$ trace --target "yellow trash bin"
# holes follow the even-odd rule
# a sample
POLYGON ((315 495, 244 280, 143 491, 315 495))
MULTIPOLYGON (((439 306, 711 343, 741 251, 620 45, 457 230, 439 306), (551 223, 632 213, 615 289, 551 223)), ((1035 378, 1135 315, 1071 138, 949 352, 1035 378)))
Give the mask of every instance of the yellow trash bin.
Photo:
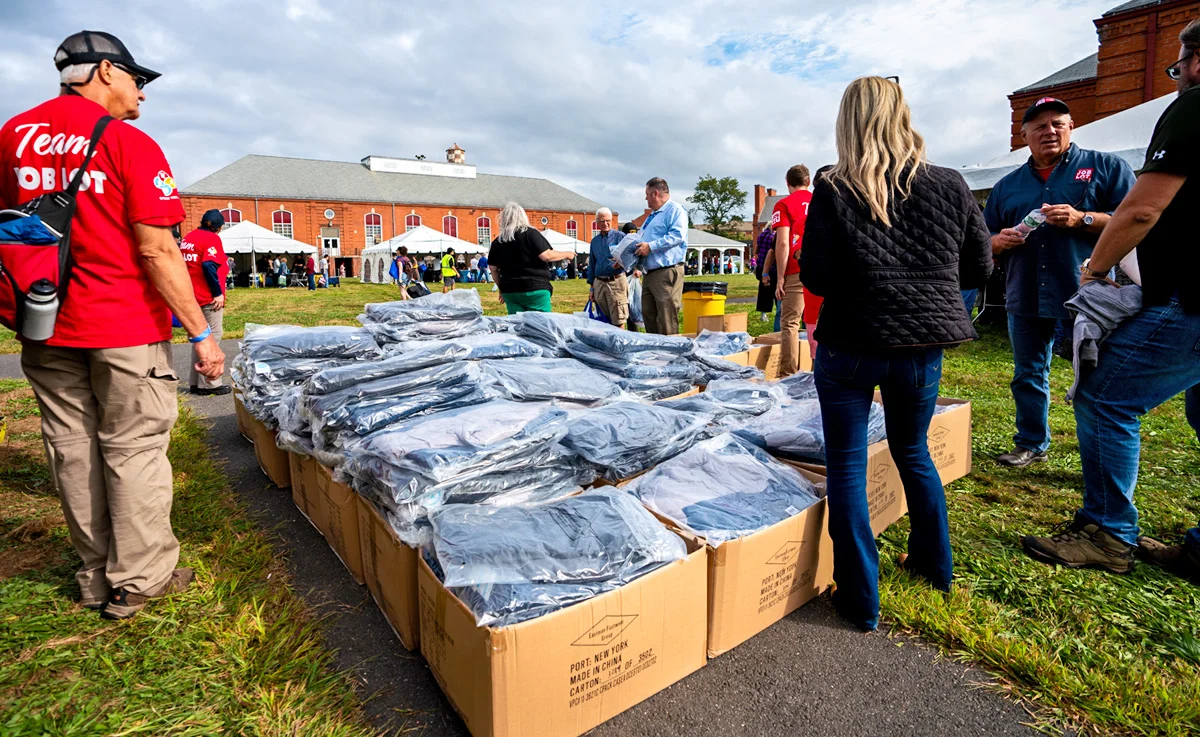
POLYGON ((685 282, 683 289, 683 333, 697 333, 698 318, 702 316, 717 316, 724 315, 728 286, 728 282, 685 282))

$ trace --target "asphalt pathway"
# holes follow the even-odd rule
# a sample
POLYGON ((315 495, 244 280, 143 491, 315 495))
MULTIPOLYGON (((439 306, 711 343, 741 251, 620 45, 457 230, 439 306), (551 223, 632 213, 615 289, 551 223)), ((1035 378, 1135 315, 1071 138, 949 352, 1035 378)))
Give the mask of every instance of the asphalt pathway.
MULTIPOLYGON (((842 624, 823 596, 671 687, 590 732, 603 737, 758 735, 762 737, 949 734, 960 735, 1034 735, 1023 707, 979 686, 990 681, 986 674, 962 663, 938 657, 933 649, 914 639, 877 633, 865 635, 842 624)), ((238 434, 231 397, 187 398, 188 403, 210 423, 210 442, 216 457, 224 464, 230 483, 257 521, 271 531, 287 561, 296 591, 321 614, 326 644, 337 651, 336 664, 359 683, 367 716, 380 728, 421 736, 468 735, 419 654, 404 651, 364 588, 355 584, 319 533, 297 511, 288 492, 274 487, 259 470, 250 444, 238 434)), ((21 378, 18 356, 1 355, 0 378, 21 378)), ((175 366, 180 376, 187 377, 188 347, 175 345, 175 366)), ((222 347, 230 358, 237 349, 236 341, 223 341, 222 347)))

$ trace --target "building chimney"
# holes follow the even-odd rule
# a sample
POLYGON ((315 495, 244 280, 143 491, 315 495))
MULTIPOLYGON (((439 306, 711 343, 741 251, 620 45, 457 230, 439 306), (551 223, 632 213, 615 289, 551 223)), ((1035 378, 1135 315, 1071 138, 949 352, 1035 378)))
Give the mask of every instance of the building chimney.
POLYGON ((774 189, 767 189, 767 196, 769 197, 773 197, 777 196, 777 191, 774 189))
POLYGON ((461 148, 456 143, 446 150, 447 162, 451 164, 465 164, 465 150, 461 148))
POLYGON ((753 189, 754 201, 753 209, 754 221, 755 223, 765 204, 765 189, 763 185, 759 184, 755 184, 753 189))

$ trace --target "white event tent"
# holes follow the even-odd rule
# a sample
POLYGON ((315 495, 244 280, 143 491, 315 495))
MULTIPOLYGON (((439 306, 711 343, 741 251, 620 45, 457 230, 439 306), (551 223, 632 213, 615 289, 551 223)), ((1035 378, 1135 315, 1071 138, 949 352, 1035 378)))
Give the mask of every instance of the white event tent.
MULTIPOLYGON (((1145 160, 1146 150, 1156 122, 1168 105, 1176 99, 1171 93, 1077 128, 1072 133, 1072 142, 1083 148, 1115 154, 1127 162, 1136 171, 1141 169, 1145 160)), ((972 190, 977 192, 989 190, 1003 177, 1026 163, 1030 155, 1029 147, 1024 147, 975 166, 965 167, 958 169, 972 190)))
POLYGON ((456 253, 471 249, 471 244, 423 225, 419 225, 403 234, 382 242, 367 247, 362 250, 362 281, 367 282, 386 283, 389 279, 390 262, 400 246, 406 246, 410 255, 441 255, 449 248, 454 248, 456 253))
POLYGON ((317 254, 317 248, 274 232, 249 221, 243 221, 222 230, 220 234, 223 249, 228 256, 245 256, 248 262, 251 275, 250 283, 257 286, 257 255, 270 256, 286 254, 317 254))
POLYGON ((687 252, 697 252, 697 263, 702 266, 705 255, 714 253, 718 257, 719 273, 733 273, 740 274, 745 272, 745 252, 749 244, 720 236, 704 230, 689 228, 687 236, 687 252), (730 256, 730 266, 726 266, 726 255, 730 256))
POLYGON ((571 252, 578 254, 586 254, 590 253, 590 244, 554 230, 548 228, 541 231, 553 250, 571 252))

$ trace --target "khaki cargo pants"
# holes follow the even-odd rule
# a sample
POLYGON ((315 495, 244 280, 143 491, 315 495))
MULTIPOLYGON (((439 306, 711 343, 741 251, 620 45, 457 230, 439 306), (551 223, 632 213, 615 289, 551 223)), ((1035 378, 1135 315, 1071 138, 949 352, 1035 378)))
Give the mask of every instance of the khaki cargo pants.
POLYGON ((595 303, 605 315, 613 326, 624 328, 628 320, 629 314, 628 281, 624 274, 620 274, 607 281, 596 278, 592 286, 595 303))
MULTIPOLYGON (((194 366, 201 361, 197 351, 197 344, 193 344, 191 352, 191 367, 189 375, 189 386, 204 389, 210 389, 222 386, 222 377, 218 376, 215 380, 210 380, 198 372, 194 366)), ((223 336, 223 320, 224 310, 216 310, 210 305, 203 305, 201 308, 211 332, 212 338, 219 344, 223 336)))
POLYGON ((800 350, 799 337, 804 305, 803 289, 799 273, 786 276, 784 281, 785 293, 780 309, 781 319, 781 355, 780 376, 785 377, 797 373, 800 366, 800 350))
POLYGON ((668 335, 679 334, 679 313, 682 307, 683 277, 683 267, 681 263, 673 266, 656 269, 645 273, 642 280, 643 285, 642 298, 643 320, 647 332, 668 335))
POLYGON ((165 584, 179 560, 179 545, 171 529, 172 471, 166 452, 171 430, 177 417, 177 380, 170 363, 170 343, 111 349, 76 349, 27 344, 22 351, 22 369, 31 384, 40 407, 45 450, 74 546, 83 562, 76 575, 84 600, 105 600, 111 588, 124 588, 136 594, 153 595, 165 584))

